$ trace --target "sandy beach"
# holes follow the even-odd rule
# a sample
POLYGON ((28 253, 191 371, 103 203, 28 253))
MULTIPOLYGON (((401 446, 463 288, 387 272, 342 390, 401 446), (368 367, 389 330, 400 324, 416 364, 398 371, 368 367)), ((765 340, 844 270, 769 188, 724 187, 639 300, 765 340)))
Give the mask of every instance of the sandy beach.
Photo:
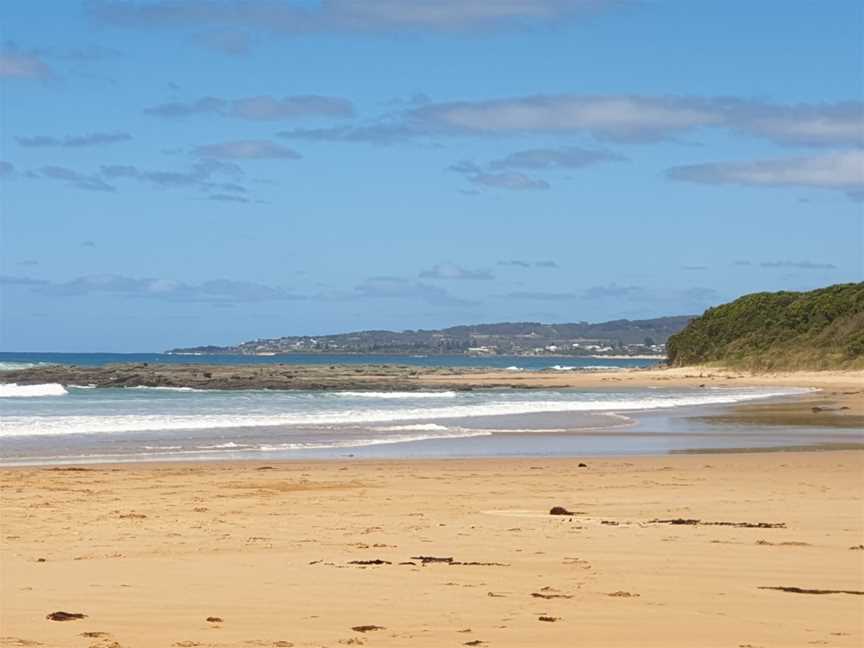
POLYGON ((208 646, 742 646, 861 646, 864 579, 863 453, 849 451, 756 454, 691 455, 620 460, 509 460, 203 464, 107 466, 90 469, 8 469, 2 472, 2 570, 1 645, 93 647, 208 646), (87 614, 81 620, 51 621, 45 616, 56 611, 87 614), (549 516, 552 506, 565 506, 574 516, 549 516), (679 519, 700 521, 687 524, 661 522, 679 519), (804 593, 763 588, 801 588, 804 593))

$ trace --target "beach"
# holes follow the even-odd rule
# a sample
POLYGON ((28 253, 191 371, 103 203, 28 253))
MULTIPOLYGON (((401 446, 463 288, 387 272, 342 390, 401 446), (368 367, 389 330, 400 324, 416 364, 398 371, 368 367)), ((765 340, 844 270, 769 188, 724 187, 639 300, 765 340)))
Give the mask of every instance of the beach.
POLYGON ((2 471, 2 645, 7 646, 463 646, 861 646, 864 565, 861 479, 864 455, 857 451, 695 455, 578 461, 570 459, 236 463, 9 469, 2 471), (87 614, 84 619, 59 622, 45 619, 55 611, 87 614), (566 507, 573 515, 549 516, 552 506, 566 507), (802 593, 772 589, 790 587, 829 593, 802 593), (700 523, 671 524, 679 518, 700 523))
MULTIPOLYGON (((262 458, 252 461, 192 461, 27 466, 0 468, 0 645, 104 648, 166 646, 618 646, 859 646, 864 638, 864 454, 838 443, 808 448, 769 447, 770 452, 725 451, 644 456, 554 456, 430 459, 381 459, 343 454, 330 460, 262 458), (45 618, 56 612, 87 615, 62 621, 45 618), (568 514, 549 515, 554 506, 568 514)), ((685 426, 722 426, 851 431, 860 448, 861 372, 833 372, 763 376, 704 369, 575 373, 507 372, 507 379, 542 389, 646 389, 659 386, 680 389, 815 387, 792 397, 718 406, 679 419, 685 426)), ((445 377, 449 386, 457 378, 476 388, 499 383, 500 372, 463 372, 445 377)), ((431 371, 423 377, 423 389, 436 389, 437 379, 431 371)))

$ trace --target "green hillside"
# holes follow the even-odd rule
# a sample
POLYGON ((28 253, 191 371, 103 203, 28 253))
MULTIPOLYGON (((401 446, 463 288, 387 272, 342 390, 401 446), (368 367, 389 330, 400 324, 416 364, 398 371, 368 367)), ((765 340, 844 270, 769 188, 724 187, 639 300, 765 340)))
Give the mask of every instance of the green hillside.
POLYGON ((709 309, 700 317, 695 318, 680 332, 669 338, 667 347, 670 365, 679 366, 714 363, 754 370, 791 370, 845 368, 864 368, 864 283, 836 285, 808 292, 756 293, 744 296, 730 303, 709 309))

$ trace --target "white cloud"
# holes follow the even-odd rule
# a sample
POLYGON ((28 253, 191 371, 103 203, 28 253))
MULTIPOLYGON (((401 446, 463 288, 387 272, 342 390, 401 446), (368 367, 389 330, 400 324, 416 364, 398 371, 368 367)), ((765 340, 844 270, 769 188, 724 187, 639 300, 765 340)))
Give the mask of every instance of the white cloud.
POLYGON ((212 114, 254 121, 276 121, 315 116, 334 117, 347 117, 353 115, 353 105, 345 98, 314 95, 298 95, 279 97, 268 95, 262 95, 235 99, 208 96, 187 102, 170 102, 144 109, 145 113, 164 118, 179 118, 202 114, 212 114))
MULTIPOLYGON (((230 303, 292 300, 307 298, 284 288, 268 286, 251 282, 222 279, 215 279, 196 284, 191 284, 165 278, 137 278, 111 274, 82 276, 65 282, 28 281, 36 291, 47 295, 72 297, 94 294, 103 294, 124 297, 154 299, 178 302, 230 303)), ((22 279, 18 278, 17 283, 22 283, 22 279)))
POLYGON ((520 173, 511 172, 501 173, 480 173, 466 176, 471 183, 491 188, 519 191, 525 191, 546 190, 550 188, 549 183, 542 179, 536 178, 520 173))
POLYGON ((362 33, 417 31, 444 32, 498 29, 535 24, 555 24, 593 10, 630 4, 632 0, 325 0, 321 2, 301 4, 268 0, 226 0, 218 3, 211 0, 161 0, 153 2, 106 0, 90 0, 86 5, 90 16, 101 23, 130 28, 180 28, 225 27, 233 30, 252 29, 287 35, 319 32, 362 33))
MULTIPOLYGON (((323 141, 387 143, 433 137, 542 134, 588 134, 603 140, 649 142, 673 138, 702 129, 723 129, 769 140, 785 145, 828 146, 864 146, 864 103, 858 101, 818 104, 783 105, 725 98, 705 98, 689 96, 589 95, 563 94, 525 96, 477 101, 460 101, 429 103, 394 114, 388 114, 365 124, 314 129, 298 129, 281 133, 283 137, 323 141)), ((553 164, 552 154, 556 149, 536 149, 513 161, 524 164, 553 164)), ((581 160, 598 161, 585 156, 592 151, 558 148, 559 165, 577 165, 581 160)), ((608 160, 618 157, 602 151, 593 151, 594 155, 606 153, 608 160)))
POLYGON ((420 278, 429 279, 452 280, 490 280, 495 278, 489 270, 477 269, 469 269, 449 263, 435 265, 430 269, 422 271, 419 275, 420 278))
POLYGON ((560 132, 587 131, 601 138, 621 140, 653 140, 692 128, 722 124, 725 118, 707 101, 690 98, 653 98, 633 96, 594 96, 558 95, 521 97, 484 101, 431 104, 411 111, 410 118, 435 130, 453 130, 471 133, 560 132))
POLYGON ((299 159, 303 156, 293 150, 268 140, 239 140, 195 147, 194 151, 196 155, 203 157, 240 160, 269 159, 299 159))
POLYGON ((28 147, 56 147, 75 148, 101 145, 128 141, 132 140, 132 136, 125 132, 95 132, 90 134, 80 135, 69 135, 62 137, 40 135, 27 137, 16 137, 15 139, 19 146, 28 147))
POLYGON ((503 158, 492 160, 489 164, 490 169, 528 169, 537 170, 561 168, 572 169, 610 161, 621 161, 623 157, 607 151, 593 150, 576 147, 564 147, 557 149, 533 149, 518 151, 510 154, 503 158))
POLYGON ((748 186, 795 187, 830 189, 854 193, 864 190, 864 150, 850 150, 815 156, 795 157, 744 162, 710 163, 673 167, 666 172, 670 179, 709 184, 735 184, 748 186))

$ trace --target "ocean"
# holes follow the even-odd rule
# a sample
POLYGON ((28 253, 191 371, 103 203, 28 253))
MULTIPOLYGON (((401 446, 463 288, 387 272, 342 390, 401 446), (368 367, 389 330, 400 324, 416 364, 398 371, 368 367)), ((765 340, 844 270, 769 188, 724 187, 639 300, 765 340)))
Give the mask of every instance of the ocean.
POLYGON ((440 355, 312 354, 295 354, 274 356, 224 355, 188 355, 153 353, 28 353, 0 352, 0 371, 21 368, 43 364, 68 364, 86 366, 98 366, 118 363, 211 364, 231 365, 236 364, 296 364, 300 365, 375 364, 392 364, 425 367, 470 367, 496 369, 553 370, 592 370, 654 366, 660 362, 656 359, 579 357, 569 356, 491 356, 440 355))
MULTIPOLYGON (((758 447, 846 440, 843 430, 788 430, 781 436, 774 430, 715 428, 689 416, 728 404, 802 394, 807 389, 706 388, 498 390, 399 392, 217 390, 147 387, 102 389, 54 384, 26 386, 4 384, 0 373, 0 463, 5 465, 51 463, 244 459, 363 457, 420 457, 653 454, 703 448, 758 447)), ((589 371, 598 365, 572 359, 528 358, 428 358, 379 356, 289 356, 293 362, 393 362, 410 364, 536 369, 539 364, 550 371, 589 371)), ((165 356, 157 354, 6 354, 0 354, 0 367, 9 368, 57 361, 96 364, 121 361, 150 362, 177 361, 238 362, 237 356, 165 356)), ((641 366, 635 360, 609 360, 607 367, 641 366)), ((259 357, 256 362, 277 362, 287 358, 259 357)))

